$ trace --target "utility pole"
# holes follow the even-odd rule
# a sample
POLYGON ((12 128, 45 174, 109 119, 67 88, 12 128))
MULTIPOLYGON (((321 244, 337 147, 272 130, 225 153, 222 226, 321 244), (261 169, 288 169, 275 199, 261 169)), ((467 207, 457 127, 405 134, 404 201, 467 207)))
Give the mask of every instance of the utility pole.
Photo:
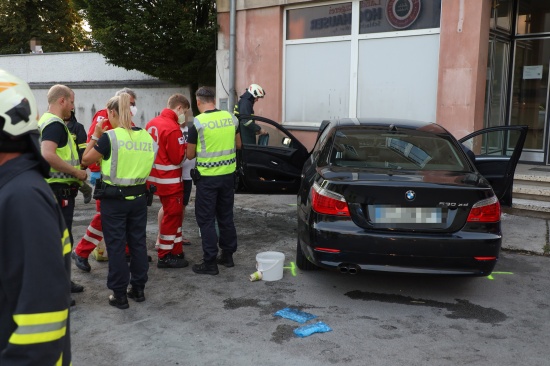
POLYGON ((235 76, 236 40, 235 36, 236 22, 236 0, 230 0, 230 26, 229 49, 229 87, 228 106, 227 104, 228 111, 232 113, 234 108, 236 91, 235 88, 235 76))

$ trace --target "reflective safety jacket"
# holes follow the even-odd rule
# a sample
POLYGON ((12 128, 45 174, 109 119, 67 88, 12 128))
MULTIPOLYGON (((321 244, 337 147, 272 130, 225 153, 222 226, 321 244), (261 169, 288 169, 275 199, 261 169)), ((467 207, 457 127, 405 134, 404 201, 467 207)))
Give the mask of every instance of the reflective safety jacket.
MULTIPOLYGON (((68 137, 66 146, 61 147, 56 148, 56 154, 65 162, 74 167, 75 169, 80 170, 80 164, 77 147, 64 121, 52 113, 47 112, 42 115, 38 123, 38 126, 41 132, 49 125, 53 123, 61 123, 66 131, 68 137)), ((82 182, 77 178, 69 174, 58 171, 51 167, 49 177, 45 180, 49 183, 61 183, 68 184, 75 183, 82 186, 82 182)))
POLYGON ((61 211, 53 194, 39 170, 39 163, 34 155, 29 153, 11 160, 0 166, 0 261, 0 365, 70 365, 71 361, 69 304, 70 304, 70 259, 71 245, 69 235, 61 211), (32 231, 28 227, 32 220, 32 231))
POLYGON ((226 111, 215 110, 215 111, 199 114, 194 120, 194 125, 198 134, 196 152, 197 168, 202 176, 214 176, 230 174, 236 170, 236 150, 235 137, 239 122, 233 115, 226 111))
POLYGON ((149 175, 154 161, 157 148, 156 144, 151 137, 148 132, 142 129, 135 128, 130 132, 123 128, 119 127, 106 132, 110 140, 111 149, 111 153, 108 159, 104 159, 101 164, 102 180, 109 185, 124 186, 132 186, 145 184, 146 180, 149 175))
POLYGON ((157 188, 156 194, 160 196, 179 194, 183 193, 182 174, 182 162, 187 145, 183 137, 182 132, 178 123, 178 117, 173 110, 165 108, 160 115, 154 118, 146 125, 146 129, 151 135, 158 145, 158 152, 154 164, 147 182, 154 184, 157 188))

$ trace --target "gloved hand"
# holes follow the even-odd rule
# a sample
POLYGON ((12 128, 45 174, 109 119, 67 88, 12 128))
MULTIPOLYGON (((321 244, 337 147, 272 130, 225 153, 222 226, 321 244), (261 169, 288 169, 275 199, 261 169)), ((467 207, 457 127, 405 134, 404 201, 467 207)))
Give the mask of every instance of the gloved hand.
POLYGON ((91 172, 90 177, 90 183, 93 185, 95 185, 96 180, 101 179, 101 173, 99 172, 91 172))

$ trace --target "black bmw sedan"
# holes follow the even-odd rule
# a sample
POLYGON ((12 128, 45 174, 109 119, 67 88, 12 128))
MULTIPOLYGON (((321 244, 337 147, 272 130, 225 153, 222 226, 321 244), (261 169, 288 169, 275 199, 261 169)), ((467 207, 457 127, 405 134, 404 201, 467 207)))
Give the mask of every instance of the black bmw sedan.
POLYGON ((259 117, 257 122, 272 128, 269 136, 275 139, 266 146, 244 145, 239 160, 242 190, 289 193, 297 192, 297 209, 298 231, 296 263, 300 269, 309 270, 319 267, 354 274, 362 270, 417 273, 485 276, 491 273, 498 259, 502 238, 500 217, 501 205, 510 205, 514 172, 526 137, 527 126, 513 126, 488 128, 467 136, 459 142, 439 124, 403 120, 367 119, 344 119, 322 122, 314 148, 310 153, 285 129, 259 117))

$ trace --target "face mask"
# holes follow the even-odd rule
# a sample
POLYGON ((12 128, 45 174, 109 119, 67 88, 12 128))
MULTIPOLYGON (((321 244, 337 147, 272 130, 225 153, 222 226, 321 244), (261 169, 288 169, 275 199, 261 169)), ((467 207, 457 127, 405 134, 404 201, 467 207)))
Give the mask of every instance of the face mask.
POLYGON ((178 118, 178 122, 181 126, 182 125, 186 122, 186 117, 184 112, 183 114, 179 115, 178 118))
POLYGON ((135 106, 130 106, 130 111, 133 117, 134 116, 137 114, 137 107, 135 106))

